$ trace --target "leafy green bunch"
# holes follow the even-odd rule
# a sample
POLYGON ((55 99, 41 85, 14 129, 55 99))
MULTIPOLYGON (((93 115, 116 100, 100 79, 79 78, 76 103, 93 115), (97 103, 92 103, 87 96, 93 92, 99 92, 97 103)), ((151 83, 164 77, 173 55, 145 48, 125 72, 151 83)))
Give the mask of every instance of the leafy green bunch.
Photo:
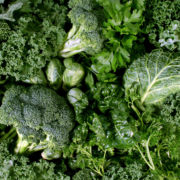
POLYGON ((47 1, 49 0, 41 1, 28 1, 26 0, 22 2, 22 6, 16 12, 14 16, 15 21, 11 23, 10 28, 6 23, 6 25, 0 20, 2 25, 1 29, 1 33, 4 32, 3 42, 1 43, 0 50, 0 74, 9 77, 13 77, 17 80, 21 80, 26 81, 37 76, 41 70, 41 69, 45 67, 47 62, 58 55, 59 49, 63 44, 66 33, 65 34, 64 25, 66 20, 66 16, 67 8, 63 5, 54 1, 47 1))
POLYGON ((0 144, 0 159, 1 157, 0 166, 0 178, 5 179, 12 180, 16 179, 23 180, 34 180, 38 179, 43 180, 50 180, 48 179, 57 180, 59 179, 64 180, 70 180, 70 177, 63 174, 61 170, 56 168, 55 164, 42 159, 36 162, 30 162, 30 159, 26 157, 22 156, 15 155, 10 152, 7 146, 11 143, 6 141, 1 141, 0 144))
POLYGON ((138 127, 138 132, 140 139, 137 141, 135 146, 139 152, 146 163, 157 177, 159 179, 178 179, 179 175, 179 154, 180 146, 178 138, 180 130, 179 127, 179 83, 179 53, 172 53, 157 49, 148 54, 144 55, 143 57, 139 58, 132 63, 126 72, 124 76, 124 80, 125 96, 130 105, 136 114, 138 118, 142 125, 138 127))
POLYGON ((170 1, 172 0, 147 0, 146 3, 146 9, 145 16, 146 22, 145 20, 146 30, 147 35, 148 33, 150 43, 152 43, 155 47, 159 48, 160 47, 164 47, 169 50, 174 51, 179 50, 180 42, 180 34, 179 36, 180 28, 180 7, 179 5, 180 1, 178 0, 170 1))
MULTIPOLYGON (((106 44, 105 49, 98 54, 94 57, 92 57, 93 69, 94 73, 109 73, 112 71, 116 72, 118 68, 126 67, 130 63, 131 59, 130 58, 134 42, 138 39, 138 34, 142 32, 141 27, 144 20, 143 15, 144 7, 145 9, 144 1, 133 1, 135 0, 127 1, 121 1, 117 0, 113 1, 109 0, 96 0, 104 9, 106 13, 106 19, 103 24, 103 34, 106 40, 106 44)), ((139 39, 140 42, 143 39, 139 39)), ((142 52, 142 47, 141 50, 142 52)))

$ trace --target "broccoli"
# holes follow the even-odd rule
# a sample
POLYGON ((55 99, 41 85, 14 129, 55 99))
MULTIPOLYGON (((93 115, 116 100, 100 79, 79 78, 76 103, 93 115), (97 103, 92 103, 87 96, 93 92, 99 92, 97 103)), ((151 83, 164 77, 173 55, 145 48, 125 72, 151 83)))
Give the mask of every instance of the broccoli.
POLYGON ((94 10, 93 9, 95 6, 95 1, 93 0, 70 0, 68 4, 69 7, 71 8, 75 7, 79 7, 84 9, 88 11, 94 10))
POLYGON ((75 0, 77 1, 70 1, 70 8, 73 4, 74 5, 72 9, 69 13, 68 15, 72 23, 73 24, 71 29, 68 34, 67 39, 62 50, 60 51, 60 55, 63 57, 69 57, 81 52, 84 52, 92 55, 99 52, 101 50, 103 42, 103 39, 100 34, 98 26, 99 25, 97 16, 95 15, 96 13, 92 11, 88 11, 94 7, 90 5, 92 1, 92 0, 85 1, 81 0, 82 1, 75 0), (83 6, 82 4, 86 4, 86 2, 88 7, 82 8, 83 6))
POLYGON ((73 127, 74 116, 73 112, 66 102, 64 98, 58 95, 52 90, 45 87, 38 85, 34 85, 29 87, 19 86, 13 86, 6 91, 2 101, 2 104, 0 108, 0 123, 7 125, 12 125, 16 128, 18 136, 18 140, 16 150, 15 148, 16 153, 30 153, 35 151, 44 150, 42 154, 43 158, 48 159, 58 158, 60 155, 60 149, 69 142, 69 134, 73 127))

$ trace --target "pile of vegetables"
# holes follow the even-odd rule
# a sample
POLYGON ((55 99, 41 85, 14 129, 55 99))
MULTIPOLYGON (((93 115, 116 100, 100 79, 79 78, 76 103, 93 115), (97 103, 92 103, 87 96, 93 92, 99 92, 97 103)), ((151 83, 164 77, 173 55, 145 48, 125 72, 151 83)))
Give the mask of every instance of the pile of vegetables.
POLYGON ((180 180, 180 175, 180 0, 49 0, 0 0, 0 179, 7 180, 112 180, 180 180))

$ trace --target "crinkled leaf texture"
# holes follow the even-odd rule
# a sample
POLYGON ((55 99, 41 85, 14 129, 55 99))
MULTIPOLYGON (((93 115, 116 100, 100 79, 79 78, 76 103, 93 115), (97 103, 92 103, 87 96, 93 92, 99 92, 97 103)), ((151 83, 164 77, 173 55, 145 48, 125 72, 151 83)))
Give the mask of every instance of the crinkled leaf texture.
POLYGON ((139 58, 130 65, 124 76, 124 84, 126 97, 132 104, 135 100, 139 106, 143 107, 143 105, 156 104, 160 104, 167 96, 180 90, 180 53, 173 54, 166 52, 157 49, 148 54, 144 55, 144 56, 139 58))

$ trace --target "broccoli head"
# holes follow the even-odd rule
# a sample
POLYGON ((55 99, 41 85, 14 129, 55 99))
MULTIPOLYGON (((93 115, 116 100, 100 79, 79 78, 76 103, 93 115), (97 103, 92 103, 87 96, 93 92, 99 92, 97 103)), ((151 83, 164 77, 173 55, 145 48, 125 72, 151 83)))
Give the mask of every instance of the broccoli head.
POLYGON ((95 5, 95 1, 93 0, 70 0, 68 4, 70 8, 79 7, 84 9, 88 11, 94 10, 93 9, 95 5))
POLYGON ((101 50, 103 42, 103 38, 101 36, 100 32, 98 19, 94 12, 92 11, 88 11, 84 9, 79 6, 75 6, 69 13, 68 15, 72 23, 73 24, 71 29, 68 34, 67 39, 62 50, 60 51, 60 55, 63 57, 69 57, 81 52, 84 52, 92 55, 99 52, 101 50))
MULTIPOLYGON (((73 127, 74 113, 68 105, 65 99, 57 94, 52 90, 42 86, 38 85, 34 85, 30 87, 18 86, 13 86, 5 92, 0 110, 0 123, 7 125, 13 125, 16 129, 19 137, 16 149, 16 153, 34 152, 32 151, 44 150, 50 154, 52 158, 57 157, 57 148, 58 150, 69 142, 69 134, 73 127), (54 155, 52 151, 56 153, 54 155)), ((48 159, 45 153, 43 153, 44 157, 48 159)))

